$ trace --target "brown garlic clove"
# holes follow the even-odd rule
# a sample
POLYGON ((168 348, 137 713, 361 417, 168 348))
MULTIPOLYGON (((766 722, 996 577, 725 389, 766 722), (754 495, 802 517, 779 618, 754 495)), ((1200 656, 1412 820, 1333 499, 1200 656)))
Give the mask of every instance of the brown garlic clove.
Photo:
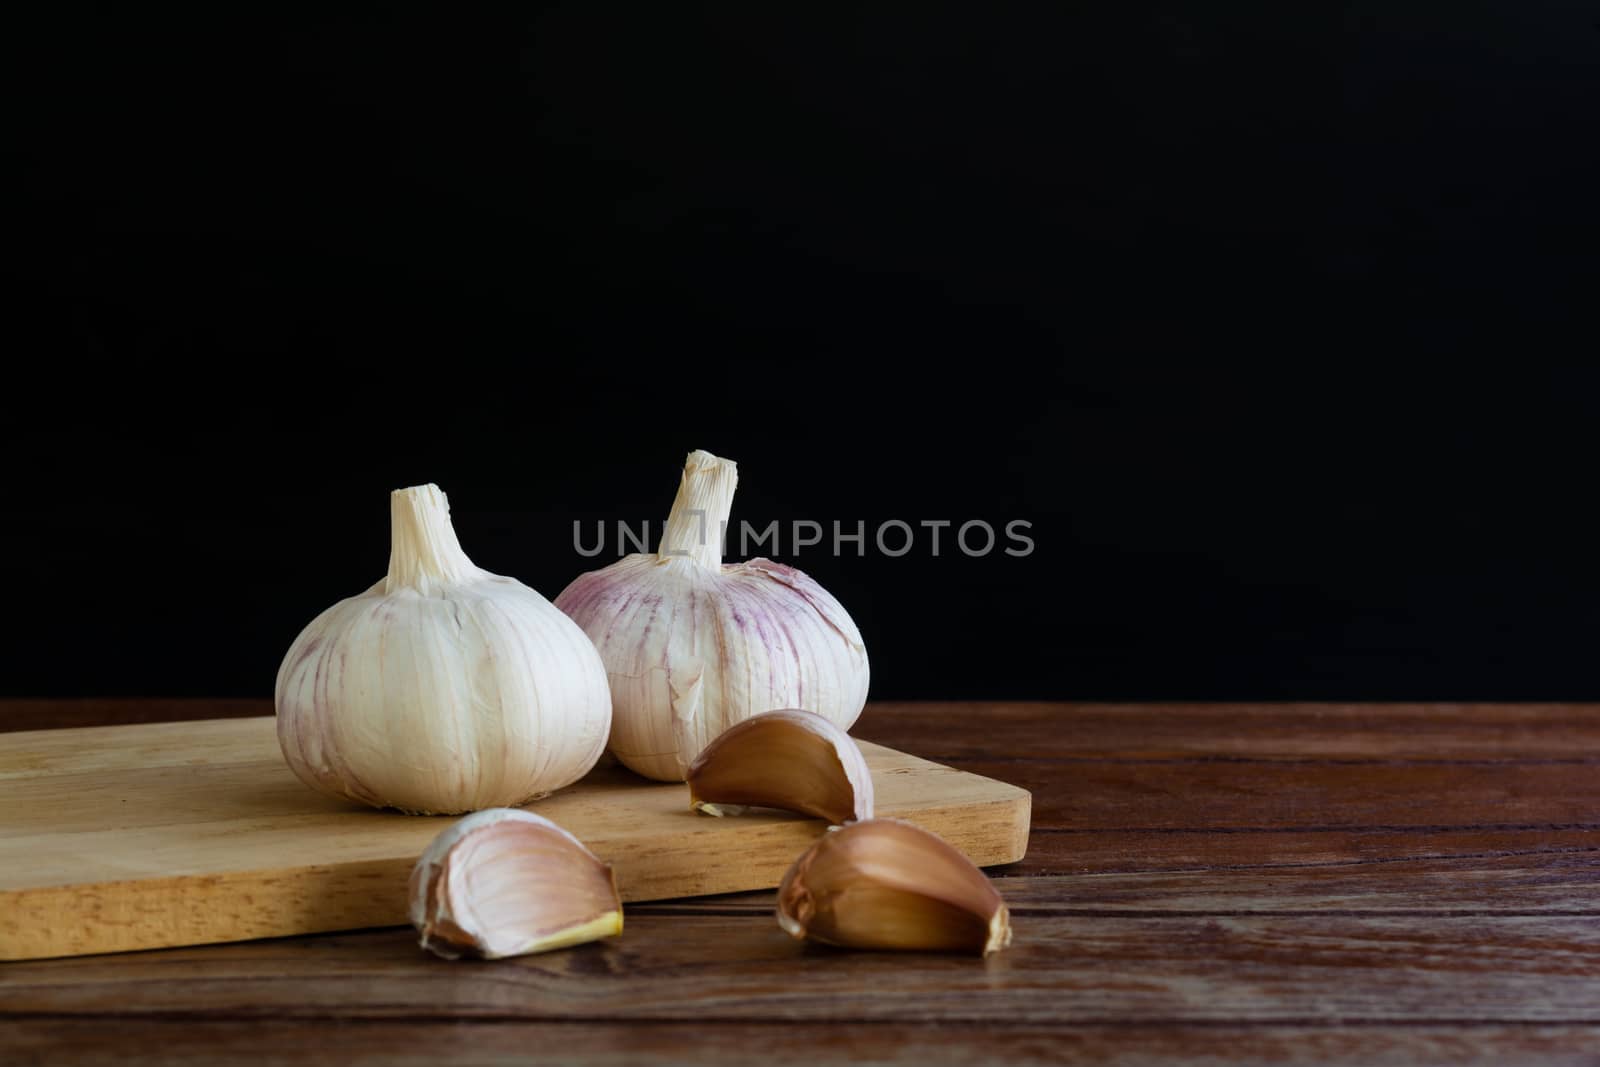
POLYGON ((492 959, 548 951, 620 933, 624 921, 612 871, 571 834, 546 818, 522 810, 500 808, 482 811, 462 819, 437 836, 412 871, 410 917, 424 948, 448 959, 472 956, 492 959))
POLYGON ((746 806, 777 808, 819 817, 835 824, 872 818, 874 805, 872 778, 859 748, 843 729, 819 715, 795 708, 766 712, 734 725, 714 739, 691 764, 686 774, 691 808, 709 815, 737 814, 746 806))
POLYGON ((987 955, 1011 944, 1009 912, 989 879, 962 854, 939 837, 910 823, 889 819, 875 819, 846 826, 825 835, 800 856, 785 877, 778 891, 777 916, 780 926, 794 937, 851 948, 965 951, 987 955))

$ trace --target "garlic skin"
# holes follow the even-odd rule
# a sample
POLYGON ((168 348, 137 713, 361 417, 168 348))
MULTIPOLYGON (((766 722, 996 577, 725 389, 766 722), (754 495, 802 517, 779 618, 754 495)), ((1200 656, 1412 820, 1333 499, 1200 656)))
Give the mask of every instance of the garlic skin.
POLYGON ((554 601, 594 640, 608 672, 613 702, 612 751, 629 770, 660 781, 684 781, 691 762, 711 741, 734 724, 774 709, 805 707, 847 730, 865 704, 871 672, 860 632, 837 600, 801 571, 760 558, 737 564, 722 564, 721 542, 737 481, 737 465, 703 451, 690 453, 658 553, 633 554, 574 580, 554 601))
POLYGON ((391 496, 392 546, 388 576, 364 593, 338 602, 314 619, 293 642, 279 669, 275 686, 278 739, 288 765, 307 786, 335 796, 419 814, 450 814, 520 804, 570 784, 585 775, 604 750, 610 723, 610 694, 601 658, 583 632, 541 595, 511 578, 493 575, 470 563, 452 529, 445 495, 432 484, 395 491, 391 496))
POLYGON ((847 733, 823 717, 799 708, 769 711, 734 725, 713 740, 695 759, 687 771, 691 809, 716 817, 742 814, 747 806, 783 809, 820 818, 834 824, 871 819, 874 812, 874 791, 870 771, 858 745, 847 733))
POLYGON ((409 918, 419 933, 421 947, 449 960, 469 956, 493 959, 553 950, 620 933, 623 926, 622 907, 611 868, 598 859, 576 837, 552 821, 529 812, 505 808, 484 810, 462 819, 435 838, 413 869, 410 881, 409 918))

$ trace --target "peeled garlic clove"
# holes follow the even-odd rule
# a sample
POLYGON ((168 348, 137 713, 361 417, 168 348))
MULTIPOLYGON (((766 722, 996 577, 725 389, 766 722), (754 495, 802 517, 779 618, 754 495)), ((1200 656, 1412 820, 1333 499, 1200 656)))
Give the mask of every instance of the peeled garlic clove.
POLYGON ((736 808, 748 805, 783 809, 822 818, 836 824, 873 817, 873 788, 869 770, 857 744, 840 728, 810 711, 786 709, 763 713, 730 727, 702 751, 687 771, 691 807, 709 815, 736 814, 736 808))
POLYGON ((596 642, 608 673, 613 699, 612 750, 629 769, 656 780, 681 781, 700 750, 730 726, 771 709, 804 706, 847 730, 863 709, 869 682, 868 658, 858 629, 837 600, 801 571, 763 559, 723 565, 721 547, 737 480, 737 465, 703 451, 690 453, 658 553, 632 554, 607 567, 578 577, 555 601, 596 642))
POLYGON ((493 575, 472 564, 456 539, 444 493, 427 484, 391 493, 392 547, 388 577, 363 594, 341 601, 314 619, 294 641, 277 675, 276 701, 279 744, 292 771, 309 786, 336 796, 417 813, 448 814, 519 804, 577 781, 593 766, 604 749, 610 726, 610 694, 603 663, 587 635, 544 597, 513 579, 493 575))
POLYGON ((421 946, 450 960, 465 955, 492 959, 548 951, 618 934, 624 921, 612 869, 595 857, 577 838, 546 818, 515 809, 489 809, 464 818, 439 835, 420 858, 411 875, 410 919, 421 935, 421 946))
POLYGON ((795 862, 778 889, 777 921, 791 936, 851 948, 968 951, 987 955, 1011 944, 1008 909, 987 877, 961 853, 934 834, 904 821, 874 818, 843 827, 822 837, 795 862))

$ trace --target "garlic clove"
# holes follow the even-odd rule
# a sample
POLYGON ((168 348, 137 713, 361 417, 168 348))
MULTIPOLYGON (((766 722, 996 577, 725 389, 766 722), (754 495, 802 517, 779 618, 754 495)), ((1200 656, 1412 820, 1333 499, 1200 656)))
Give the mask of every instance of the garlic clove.
POLYGON ((778 889, 777 922, 791 936, 845 947, 875 949, 913 949, 978 952, 986 956, 1011 944, 1008 910, 989 879, 961 853, 934 834, 906 822, 889 819, 873 819, 848 825, 822 837, 795 862, 778 889))
POLYGON ((460 820, 436 838, 412 869, 410 919, 419 932, 421 946, 447 959, 469 956, 492 959, 542 952, 574 945, 619 933, 624 923, 613 872, 570 833, 544 817, 514 809, 488 809, 460 820))
POLYGON ((690 765, 687 774, 691 808, 709 815, 737 814, 745 805, 777 808, 823 818, 835 824, 872 818, 874 801, 871 775, 858 746, 843 729, 817 714, 796 708, 766 712, 732 726, 711 742, 690 765))

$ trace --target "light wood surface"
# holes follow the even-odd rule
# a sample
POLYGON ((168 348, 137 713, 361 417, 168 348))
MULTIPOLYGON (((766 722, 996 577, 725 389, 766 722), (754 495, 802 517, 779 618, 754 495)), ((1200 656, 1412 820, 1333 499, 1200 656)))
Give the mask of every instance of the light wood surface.
MULTIPOLYGON (((272 719, 259 717, 0 734, 0 959, 30 959, 404 924, 408 875, 418 855, 453 818, 404 815, 367 808, 316 794, 293 777, 280 756, 272 719)), ((652 900, 773 887, 825 824, 776 811, 716 819, 690 811, 686 786, 649 782, 617 767, 605 767, 566 790, 528 806, 569 829, 614 867, 624 901, 652 900)), ((1015 861, 1026 852, 1030 795, 1021 789, 869 744, 862 745, 877 789, 878 814, 913 821, 944 836, 980 865, 1015 861)))

